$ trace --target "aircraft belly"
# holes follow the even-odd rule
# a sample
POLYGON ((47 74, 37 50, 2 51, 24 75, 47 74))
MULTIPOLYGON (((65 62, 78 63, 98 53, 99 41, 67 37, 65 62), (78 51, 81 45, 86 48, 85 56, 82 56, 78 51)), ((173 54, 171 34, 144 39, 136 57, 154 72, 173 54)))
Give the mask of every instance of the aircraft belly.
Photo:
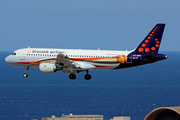
POLYGON ((96 68, 98 70, 111 70, 117 67, 118 65, 119 67, 119 63, 115 64, 93 64, 96 68))
POLYGON ((38 65, 25 64, 13 64, 13 66, 24 67, 25 67, 38 68, 40 66, 38 65))

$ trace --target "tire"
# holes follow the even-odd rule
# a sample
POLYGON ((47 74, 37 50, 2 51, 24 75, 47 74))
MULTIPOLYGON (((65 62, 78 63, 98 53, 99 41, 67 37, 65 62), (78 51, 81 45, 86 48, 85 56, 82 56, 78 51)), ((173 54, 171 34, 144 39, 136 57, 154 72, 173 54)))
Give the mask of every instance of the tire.
POLYGON ((76 79, 76 75, 75 74, 71 74, 70 73, 69 78, 72 80, 76 79))
POLYGON ((23 78, 27 78, 28 76, 28 74, 26 72, 23 76, 25 77, 23 78))
POLYGON ((84 77, 85 80, 90 80, 91 79, 91 75, 90 74, 86 74, 84 77))

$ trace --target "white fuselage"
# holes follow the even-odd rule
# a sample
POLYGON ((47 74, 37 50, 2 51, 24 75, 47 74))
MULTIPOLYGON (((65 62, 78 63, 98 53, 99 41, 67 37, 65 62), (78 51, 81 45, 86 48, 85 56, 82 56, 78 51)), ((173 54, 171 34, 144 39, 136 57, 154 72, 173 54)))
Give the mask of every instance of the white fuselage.
POLYGON ((56 59, 58 54, 63 54, 69 58, 75 63, 79 61, 77 60, 74 61, 74 59, 79 59, 84 61, 82 62, 91 61, 92 61, 91 64, 95 65, 97 70, 98 69, 107 70, 112 69, 116 67, 120 64, 117 60, 117 56, 119 55, 123 55, 127 56, 131 51, 123 51, 105 50, 91 50, 73 49, 58 49, 40 48, 25 48, 23 49, 15 50, 13 54, 8 56, 5 60, 7 63, 15 66, 26 67, 33 67, 38 68, 40 63, 47 62, 53 63, 56 59), (104 61, 105 60, 108 62, 104 63, 102 62, 102 63, 99 61, 104 61), (107 64, 110 60, 111 64, 107 64), (99 62, 97 64, 97 58, 99 62))

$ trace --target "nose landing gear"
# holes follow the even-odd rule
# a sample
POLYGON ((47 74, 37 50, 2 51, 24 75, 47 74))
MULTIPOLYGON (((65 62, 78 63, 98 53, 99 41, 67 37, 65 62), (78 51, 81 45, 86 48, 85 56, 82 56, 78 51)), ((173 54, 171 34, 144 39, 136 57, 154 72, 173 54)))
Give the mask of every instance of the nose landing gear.
POLYGON ((28 71, 29 67, 28 68, 27 66, 25 71, 27 72, 23 75, 26 79, 28 76, 28 71))

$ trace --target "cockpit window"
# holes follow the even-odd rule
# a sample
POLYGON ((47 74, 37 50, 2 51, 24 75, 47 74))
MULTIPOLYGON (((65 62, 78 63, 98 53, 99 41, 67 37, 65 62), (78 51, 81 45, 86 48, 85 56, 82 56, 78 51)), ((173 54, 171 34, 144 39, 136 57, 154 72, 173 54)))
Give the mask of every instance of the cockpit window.
POLYGON ((15 56, 16 54, 17 53, 13 53, 11 54, 15 56))

